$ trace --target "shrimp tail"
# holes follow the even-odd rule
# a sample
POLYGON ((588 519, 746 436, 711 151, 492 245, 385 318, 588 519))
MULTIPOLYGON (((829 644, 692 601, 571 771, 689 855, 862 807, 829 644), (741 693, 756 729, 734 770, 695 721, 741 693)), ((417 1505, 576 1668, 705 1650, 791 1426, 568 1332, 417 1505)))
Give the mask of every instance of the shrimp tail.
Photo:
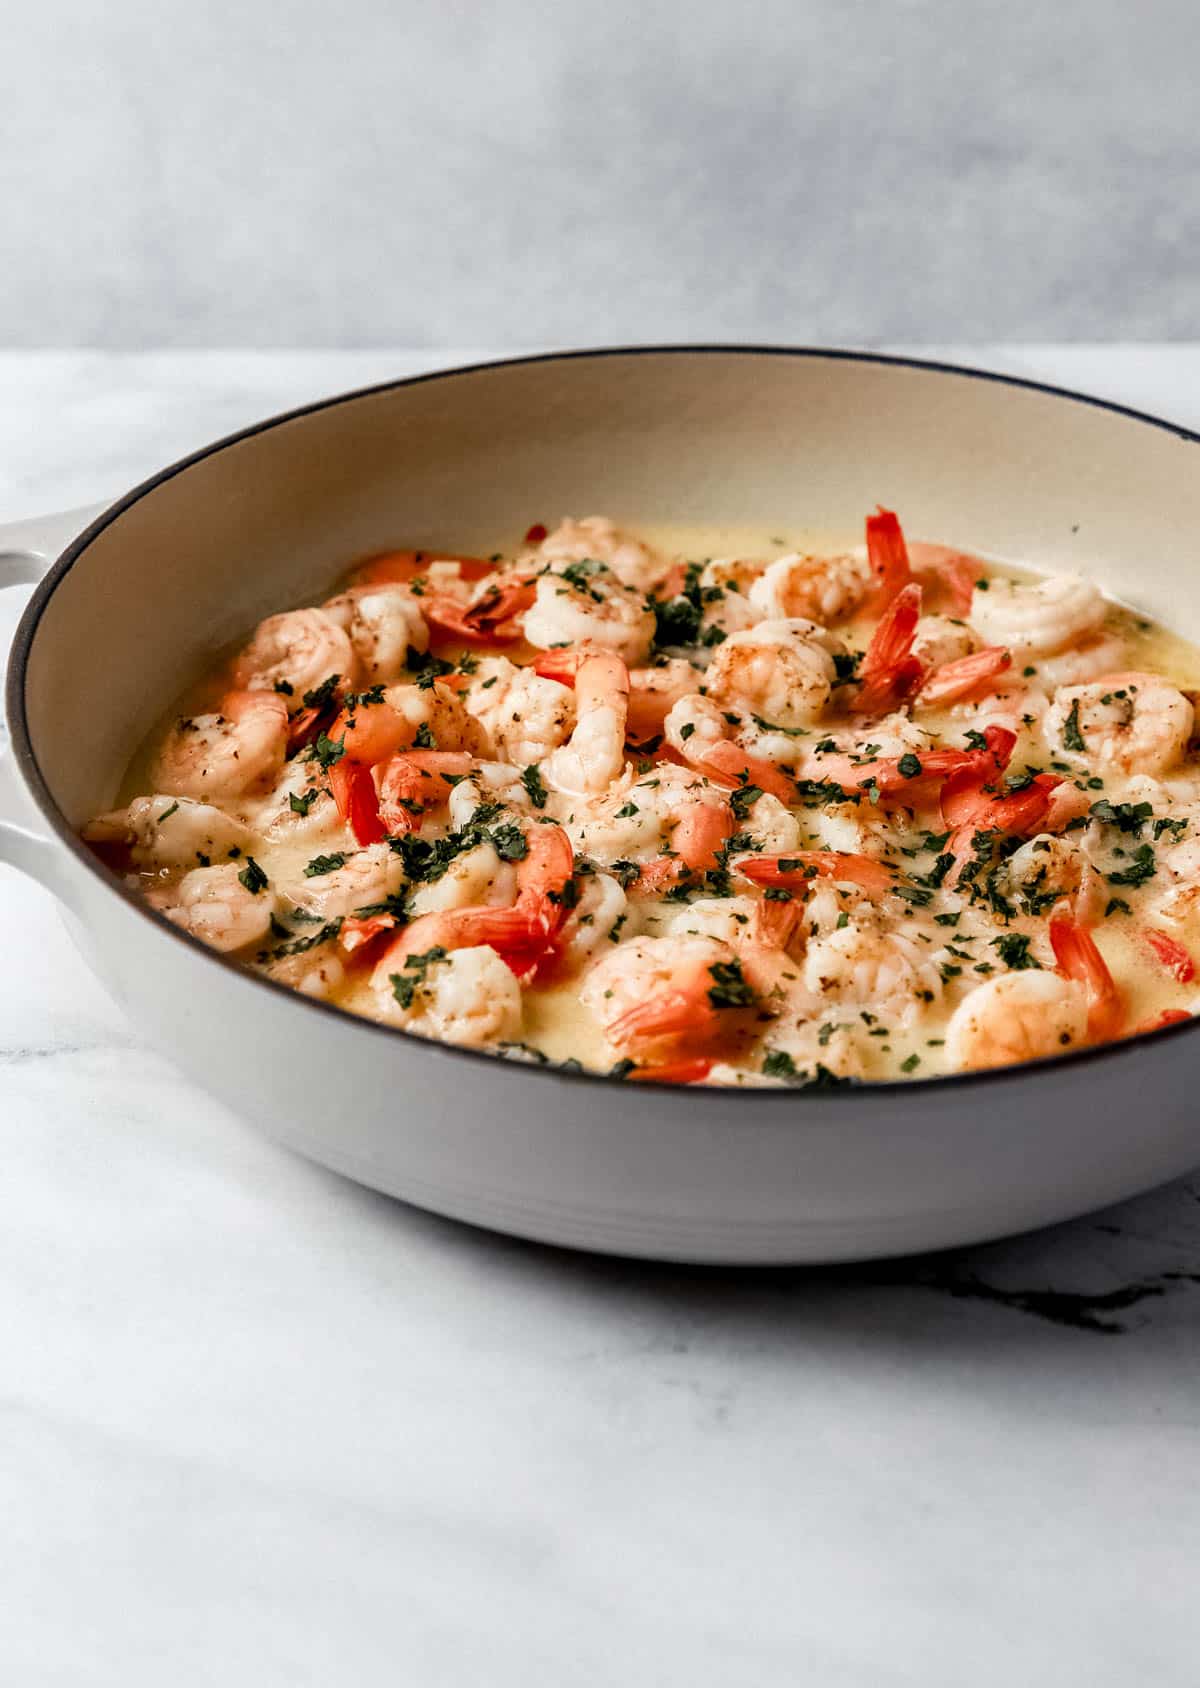
POLYGON ((1012 665, 1011 652, 1004 646, 993 646, 941 665, 930 672, 920 687, 919 696, 922 705, 943 705, 963 700, 980 690, 1012 665))
POLYGON ((1049 924, 1049 936, 1060 974, 1084 985, 1089 998, 1088 1031, 1094 1042, 1105 1042, 1117 1036, 1124 1016, 1124 1005, 1113 977, 1092 935, 1067 914, 1055 914, 1049 924))
POLYGON ((816 878, 821 877, 857 884, 866 890, 878 893, 891 889, 896 881, 894 872, 882 863, 866 855, 833 851, 799 851, 781 855, 749 855, 738 858, 735 865, 742 875, 760 886, 775 886, 796 890, 809 889, 816 878))
POLYGON ((904 534, 895 512, 878 507, 875 514, 867 517, 865 526, 868 560, 878 586, 877 607, 884 608, 913 580, 904 534))
POLYGON ((716 1014, 702 992, 674 988, 659 992, 626 1010, 609 1025, 608 1036, 619 1047, 637 1048, 664 1038, 691 1042, 704 1039, 715 1028, 716 1014))
POLYGON ((379 790, 379 815, 386 834, 403 834, 413 829, 425 811, 446 801, 453 783, 470 772, 473 760, 466 752, 410 751, 394 755, 384 767, 379 790))
POLYGON ((922 588, 912 581, 901 587, 889 601, 871 639, 863 664, 861 685, 854 706, 856 713, 883 714, 896 707, 919 687, 925 671, 923 663, 912 655, 912 647, 921 611, 922 588))
POLYGON ((796 801, 796 784, 776 766, 765 759, 748 754, 730 741, 722 740, 708 747, 703 757, 695 763, 696 768, 716 783, 731 789, 751 785, 789 805, 796 801))

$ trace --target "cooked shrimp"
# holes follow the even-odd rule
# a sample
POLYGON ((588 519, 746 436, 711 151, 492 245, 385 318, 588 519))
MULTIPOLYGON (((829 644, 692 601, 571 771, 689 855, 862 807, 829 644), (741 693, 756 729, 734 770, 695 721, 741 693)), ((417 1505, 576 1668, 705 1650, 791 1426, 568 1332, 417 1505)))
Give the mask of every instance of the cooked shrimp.
POLYGON ((582 877, 577 902, 564 921, 558 943, 560 963, 565 972, 575 972, 621 939, 630 937, 636 929, 637 914, 618 880, 602 872, 594 872, 582 877))
POLYGON ((267 977, 314 999, 327 999, 345 983, 345 969, 336 940, 336 927, 328 926, 286 941, 279 945, 262 960, 262 968, 267 977))
POLYGON ((1079 889, 1087 861, 1078 843, 1073 839, 1042 832, 1024 842, 1003 864, 1002 881, 1003 887, 1031 908, 1041 911, 1055 900, 1074 895, 1079 889))
POLYGON ((1126 641, 1118 635, 1102 631, 1078 645, 1024 665, 1020 671, 1025 684, 1049 692, 1061 686, 1083 684, 1119 670, 1126 658, 1126 641))
POLYGON ((894 888, 898 880, 894 871, 873 857, 830 850, 803 850, 789 855, 747 854, 736 858, 733 865, 741 875, 760 886, 785 888, 806 893, 819 877, 856 885, 878 896, 894 888))
MULTIPOLYGON (((748 603, 752 585, 762 577, 769 565, 768 560, 761 558, 715 558, 706 562, 700 570, 699 583, 702 598, 707 591, 719 589, 728 594, 736 594, 748 603)), ((755 619, 763 619, 761 615, 755 612, 755 619)))
POLYGON ((401 683, 387 687, 378 702, 351 697, 328 730, 329 739, 341 746, 346 759, 372 767, 413 746, 445 752, 480 753, 486 746, 486 735, 468 711, 460 695, 441 679, 430 685, 401 683))
POLYGON ((971 603, 970 624, 986 645, 1003 645, 1026 659, 1047 656, 1094 633, 1104 619, 1107 604, 1095 583, 1075 575, 1065 574, 1032 581, 992 578, 986 591, 976 590, 971 603))
POLYGON ((1088 996, 1083 984, 1048 971, 1028 970, 1000 974, 979 985, 953 1011, 946 1030, 946 1054, 950 1067, 959 1070, 976 1070, 1012 1064, 1061 1053, 1088 1040, 1088 996))
POLYGON ((261 799, 242 800, 241 810, 248 823, 273 843, 293 843, 310 849, 314 853, 326 845, 335 848, 347 841, 346 828, 329 787, 328 776, 317 762, 298 756, 285 763, 282 775, 270 792, 261 799))
POLYGON ((304 694, 337 677, 352 685, 358 671, 349 636, 334 618, 321 609, 310 608, 284 612, 262 621, 233 664, 234 687, 247 690, 291 689, 286 693, 298 702, 304 694))
POLYGON ((808 990, 825 1001, 866 1008, 880 1014, 899 1014, 903 1022, 941 994, 941 976, 920 945, 900 933, 890 933, 853 921, 813 941, 806 951, 803 980, 808 990))
POLYGON ((624 661, 612 652, 598 652, 587 657, 578 670, 575 687, 576 723, 569 740, 547 756, 540 766, 547 786, 568 796, 584 797, 601 795, 623 771, 630 677, 624 661))
POLYGON ((822 1014, 807 1015, 802 1011, 793 1018, 786 1010, 771 1025, 768 1041, 762 1052, 769 1071, 769 1056, 787 1055, 793 1070, 781 1082, 794 1084, 812 1082, 826 1074, 845 1079, 863 1079, 866 1075, 864 1051, 866 1029, 857 1017, 846 1021, 831 1021, 822 1014))
POLYGON ((566 888, 574 875, 574 858, 569 837, 559 826, 550 823, 526 827, 526 853, 519 863, 516 876, 517 898, 512 907, 478 906, 461 907, 422 914, 399 932, 376 967, 372 983, 376 987, 404 957, 433 949, 452 950, 489 944, 525 983, 534 977, 541 966, 555 957, 555 943, 567 911, 566 888))
POLYGON ((791 553, 771 562, 749 589, 749 600, 762 617, 772 621, 799 618, 828 626, 852 616, 862 607, 872 589, 872 573, 867 561, 853 555, 819 556, 791 553))
POLYGON ((963 620, 936 614, 921 615, 917 624, 911 650, 928 670, 970 656, 978 647, 978 641, 969 625, 963 620))
POLYGON ((294 905, 327 921, 353 913, 356 909, 382 902, 399 891, 403 882, 403 867, 400 859, 385 842, 352 853, 342 852, 316 858, 308 864, 300 878, 287 881, 279 887, 294 905))
POLYGON ((422 653, 428 649, 429 633, 418 599, 404 585, 364 586, 351 588, 323 605, 323 613, 338 624, 347 633, 363 684, 367 686, 394 681, 404 671, 409 649, 422 653))
POLYGON ((588 560, 567 565, 563 571, 542 574, 538 579, 534 604, 525 617, 524 635, 530 644, 543 649, 563 644, 584 643, 609 649, 632 666, 643 663, 649 654, 655 633, 655 617, 641 591, 625 585, 605 564, 588 560))
POLYGON ((1151 902, 1151 911, 1155 917, 1177 922, 1188 920, 1200 912, 1200 837, 1187 837, 1158 851, 1156 865, 1167 881, 1166 887, 1151 902))
POLYGON ((409 954, 398 961, 394 971, 372 981, 379 1018, 413 1032, 464 1047, 478 1047, 519 1038, 522 1018, 522 996, 517 979, 492 948, 479 946, 449 951, 433 948, 422 954, 409 954))
POLYGON ((154 764, 153 777, 159 790, 180 797, 188 796, 202 800, 236 798, 267 786, 277 778, 286 755, 288 714, 283 698, 271 692, 242 691, 227 693, 218 712, 180 719, 169 733, 154 764))
POLYGON ((765 568, 765 563, 746 560, 731 561, 711 560, 700 571, 698 579, 701 641, 712 639, 714 629, 727 635, 749 628, 763 619, 762 611, 748 597, 749 587, 765 568))
POLYGON ((694 691, 683 696, 672 705, 664 719, 663 730, 666 743, 693 765, 701 761, 716 746, 728 738, 730 725, 723 710, 712 698, 694 691))
POLYGON ((669 567, 669 563, 652 546, 621 530, 609 518, 595 516, 577 520, 567 517, 540 543, 538 559, 550 562, 559 573, 558 565, 584 562, 594 560, 605 564, 623 585, 645 595, 655 587, 669 567))
POLYGON ((740 896, 727 897, 697 898, 672 916, 665 935, 674 938, 706 937, 726 944, 738 957, 745 977, 764 1004, 778 998, 789 985, 799 983, 800 969, 787 950, 798 930, 799 908, 740 896))
MULTIPOLYGON (((410 735, 399 748, 407 748, 422 740, 424 748, 478 754, 485 750, 485 737, 462 697, 444 681, 438 680, 431 686, 404 684, 388 686, 384 692, 384 703, 406 721, 410 735)), ((354 755, 352 740, 347 738, 347 755, 354 755)))
POLYGON ((517 893, 517 870, 514 864, 502 860, 494 846, 486 841, 456 855, 443 875, 431 883, 422 885, 412 898, 412 909, 415 916, 459 909, 486 906, 508 908, 515 902, 517 893))
POLYGON ((690 770, 665 763, 633 782, 618 784, 600 800, 580 809, 564 823, 579 852, 607 867, 621 860, 643 862, 659 853, 664 844, 670 849, 672 836, 687 814, 698 804, 713 808, 722 819, 730 813, 727 794, 690 770))
POLYGON ((802 727, 820 719, 830 700, 837 670, 830 650, 842 650, 837 640, 807 619, 764 621, 753 628, 732 635, 718 646, 706 677, 707 693, 716 702, 738 705, 784 728, 802 727))
POLYGON ((649 894, 664 892, 682 880, 716 868, 720 860, 720 853, 734 831, 734 819, 730 805, 695 801, 686 805, 663 824, 668 841, 664 846, 664 852, 642 866, 636 885, 638 893, 649 894))
POLYGON ((238 951, 262 940, 268 934, 277 899, 260 873, 256 875, 250 863, 231 862, 195 869, 185 874, 173 893, 173 901, 163 910, 167 918, 214 948, 224 952, 238 951))
POLYGON ((756 848, 768 854, 788 854, 798 847, 800 840, 800 826, 797 820, 777 796, 765 791, 756 797, 751 793, 743 792, 740 805, 742 810, 738 830, 743 838, 751 840, 756 848))
POLYGON ((637 937, 598 961, 584 978, 579 1000, 601 1026, 615 1049, 644 1055, 704 1047, 718 1032, 727 996, 744 996, 748 1005, 754 999, 751 990, 724 992, 720 984, 732 962, 740 975, 740 964, 730 946, 713 939, 702 937, 637 937))
POLYGON ((1165 773, 1183 759, 1193 730, 1194 716, 1192 704, 1175 688, 1158 676, 1147 672, 1133 671, 1109 675, 1085 685, 1059 688, 1045 717, 1045 732, 1056 753, 1081 766, 1155 775, 1165 773))
POLYGON ((663 732, 667 715, 677 702, 690 695, 695 695, 704 676, 685 658, 662 659, 654 666, 633 670, 629 675, 628 735, 633 742, 642 743, 663 732))
POLYGON ((502 656, 481 659, 465 695, 466 708, 484 732, 487 755, 521 767, 540 762, 568 738, 575 724, 576 702, 570 687, 539 675, 530 668, 518 668, 502 656))
POLYGON ((450 791, 448 812, 451 825, 460 829, 472 820, 477 809, 484 804, 499 804, 502 810, 497 819, 518 819, 531 813, 534 806, 522 776, 525 770, 507 763, 475 760, 467 777, 455 783, 450 791))
MULTIPOLYGON (((666 716, 676 702, 697 692, 703 681, 703 673, 687 659, 658 657, 652 666, 629 672, 628 735, 633 742, 643 742, 662 732, 666 716)), ((531 666, 535 674, 573 688, 580 666, 592 656, 602 654, 602 648, 580 645, 557 647, 538 655, 531 666)))
MULTIPOLYGON (((369 783, 363 789, 371 811, 378 815, 379 826, 374 831, 393 836, 413 830, 426 815, 448 807, 454 783, 466 777, 472 768, 472 759, 466 752, 411 750, 396 754, 379 768, 377 793, 369 783)), ((342 768, 336 767, 332 776, 336 791, 342 768)), ((356 834, 363 843, 376 841, 360 832, 356 834)))
POLYGON ((126 808, 99 815, 83 829, 83 837, 90 842, 127 845, 134 865, 150 869, 172 868, 248 852, 252 841, 251 831, 241 822, 209 804, 168 794, 135 798, 126 808))

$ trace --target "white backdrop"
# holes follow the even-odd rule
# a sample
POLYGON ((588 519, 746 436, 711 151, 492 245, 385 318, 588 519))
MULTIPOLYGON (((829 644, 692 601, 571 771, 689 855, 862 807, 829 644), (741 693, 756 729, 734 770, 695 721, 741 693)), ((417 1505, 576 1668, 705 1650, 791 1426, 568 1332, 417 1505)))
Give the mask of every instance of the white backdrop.
POLYGON ((1200 213, 1195 66, 1200 40, 1197 0, 665 0, 319 0, 0 0, 0 345, 517 344, 684 337, 895 339, 1182 337, 1195 334, 1200 213))

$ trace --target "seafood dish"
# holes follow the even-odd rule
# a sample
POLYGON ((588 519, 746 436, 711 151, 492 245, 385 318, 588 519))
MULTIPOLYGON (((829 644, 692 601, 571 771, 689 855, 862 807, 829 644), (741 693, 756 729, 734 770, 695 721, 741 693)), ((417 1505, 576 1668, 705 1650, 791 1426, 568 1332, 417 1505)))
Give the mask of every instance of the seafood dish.
POLYGON ((905 535, 893 511, 867 516, 864 544, 777 525, 736 531, 622 526, 601 516, 534 526, 487 557, 391 550, 355 562, 325 601, 272 614, 187 690, 133 756, 116 805, 86 825, 82 836, 148 903, 195 937, 295 990, 412 1033, 536 1064, 575 1067, 636 1081, 754 1087, 831 1086, 1004 1066, 1137 1034, 1192 1013, 1200 926, 1200 761, 1192 747, 1200 652, 1074 573, 1046 574, 905 535))

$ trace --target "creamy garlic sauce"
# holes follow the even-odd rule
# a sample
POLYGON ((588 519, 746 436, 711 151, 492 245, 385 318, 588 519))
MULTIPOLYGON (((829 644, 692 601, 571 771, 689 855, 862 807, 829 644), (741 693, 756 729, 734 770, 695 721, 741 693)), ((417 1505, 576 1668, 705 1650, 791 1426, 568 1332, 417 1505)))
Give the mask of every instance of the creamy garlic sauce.
MULTIPOLYGON (((914 968, 928 970, 936 981, 911 1015, 880 1006, 866 986, 861 1001, 835 993, 793 1044, 766 1015, 751 1015, 721 1046, 728 1059, 745 1061, 746 1071, 721 1071, 726 1082, 760 1082, 764 1050, 812 1045, 811 1060, 824 1068, 826 1050, 836 1077, 836 1053, 848 1038, 853 1044, 852 1077, 931 1076, 952 1069, 946 1045, 947 1025, 971 983, 996 977, 1022 945, 999 945, 992 926, 979 926, 969 906, 952 922, 943 891, 935 889, 925 901, 897 902, 891 924, 914 952, 914 968)), ((1159 872, 1151 883, 1102 886, 1093 937, 1121 992, 1128 1028, 1151 1021, 1164 1010, 1200 1006, 1200 988, 1173 975, 1144 940, 1146 922, 1169 931, 1184 949, 1200 956, 1200 912, 1167 922, 1142 911, 1165 882, 1159 872)), ((547 1060, 607 1070, 620 1055, 581 996, 579 976, 556 983, 535 982, 523 991, 518 1042, 547 1060)), ((858 536, 785 525, 715 528, 639 525, 635 533, 665 555, 699 562, 716 557, 776 558, 792 552, 834 554, 862 547, 858 536)), ((1120 670, 1152 670, 1183 690, 1200 689, 1200 650, 1128 608, 1109 604, 1102 631, 1124 641, 1120 670)), ((210 676, 173 702, 133 756, 117 797, 118 806, 155 789, 153 766, 166 736, 178 719, 213 710, 229 686, 230 653, 221 653, 210 676)), ((1009 766, 1010 776, 1030 766, 1055 772, 1085 789, 1088 802, 1126 802, 1129 779, 1124 773, 1099 775, 1050 753, 1035 715, 1025 717, 1009 766)), ((346 827, 326 842, 271 840, 255 832, 248 851, 274 888, 305 884, 305 869, 316 855, 354 852, 346 827)), ((940 850, 919 845, 919 835, 945 831, 935 816, 910 822, 893 811, 887 859, 918 879, 927 876, 940 850)), ((1164 849, 1174 837, 1152 840, 1153 819, 1136 831, 1105 827, 1102 840, 1094 819, 1088 834, 1109 875, 1135 867, 1140 845, 1164 849)), ((1026 940, 1025 956, 1048 972, 1056 965, 1047 937, 1047 913, 1025 914, 1015 904, 1000 936, 1026 940)), ((379 1017, 370 969, 350 965, 328 998, 350 1012, 379 1017)), ((684 903, 642 898, 627 931, 654 938, 678 926, 684 903)), ((1162 784, 1182 815, 1200 814, 1200 763, 1162 775, 1162 784)), ((941 743, 960 744, 968 722, 963 704, 920 712, 919 723, 941 743)), ((283 898, 276 931, 241 954, 250 963, 291 936, 302 939, 318 929, 319 923, 295 923, 283 898)), ((151 900, 166 908, 185 868, 129 869, 151 900)), ((866 651, 875 621, 859 617, 830 624, 852 654, 866 651)), ((818 807, 798 809, 801 849, 824 849, 818 807)), ((839 720, 793 730, 798 753, 846 726, 839 720)), ((981 582, 1037 579, 1017 566, 988 562, 978 570, 981 582)), ((1038 687, 1043 663, 1016 657, 1012 671, 1038 687)), ((524 643, 505 647, 504 655, 522 666, 539 653, 524 643)), ((442 640, 437 652, 455 662, 466 647, 442 640)), ((789 986, 806 973, 801 952, 786 975, 789 986)), ((546 811, 562 821, 572 805, 558 801, 546 811)), ((233 803, 234 812, 251 815, 253 803, 233 803)), ((445 828, 425 825, 421 835, 435 836, 445 828)), ((1155 819, 1176 814, 1155 804, 1155 819)), ((506 555, 521 549, 509 535, 506 555)), ((758 895, 739 880, 738 893, 758 895)), ((1192 836, 1190 818, 1180 835, 1192 836)))

